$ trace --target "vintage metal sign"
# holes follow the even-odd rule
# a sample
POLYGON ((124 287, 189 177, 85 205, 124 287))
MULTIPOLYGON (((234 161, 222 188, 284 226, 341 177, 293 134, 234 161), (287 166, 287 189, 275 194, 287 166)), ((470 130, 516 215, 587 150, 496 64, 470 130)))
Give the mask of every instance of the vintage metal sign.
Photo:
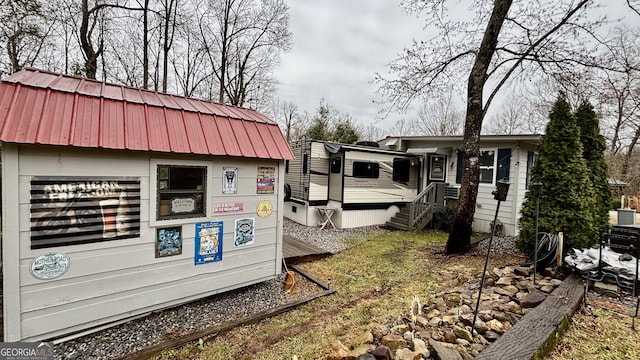
POLYGON ((215 213, 223 213, 236 212, 240 212, 244 211, 244 204, 240 202, 227 202, 223 203, 214 203, 213 206, 214 206, 213 211, 215 213))
POLYGON ((258 203, 258 204, 256 208, 256 212, 258 216, 262 217, 266 217, 270 216, 273 210, 273 206, 270 200, 263 200, 258 203))
POLYGON ((275 167, 264 167, 260 166, 258 167, 257 184, 257 194, 273 194, 275 189, 275 167))
POLYGON ((182 254, 182 226, 175 226, 177 227, 156 228, 156 249, 155 256, 156 258, 169 256, 178 255, 182 254))
POLYGON ((59 252, 48 252, 33 259, 29 268, 32 275, 36 278, 42 280, 49 280, 54 279, 64 274, 70 268, 70 259, 66 254, 59 252))
POLYGON ((35 249, 135 237, 139 237, 140 229, 140 178, 120 177, 53 177, 32 177, 30 191, 31 249, 35 249))
POLYGON ((223 170, 223 175, 222 179, 223 183, 223 194, 237 194, 237 190, 238 168, 232 167, 234 168, 224 167, 223 170))
POLYGON ((245 246, 250 245, 254 243, 254 234, 255 228, 254 223, 254 219, 250 218, 245 219, 239 219, 235 221, 234 244, 236 247, 241 246, 245 246))
POLYGON ((196 223, 195 253, 194 260, 195 265, 199 265, 222 260, 223 222, 219 221, 218 222, 196 223))

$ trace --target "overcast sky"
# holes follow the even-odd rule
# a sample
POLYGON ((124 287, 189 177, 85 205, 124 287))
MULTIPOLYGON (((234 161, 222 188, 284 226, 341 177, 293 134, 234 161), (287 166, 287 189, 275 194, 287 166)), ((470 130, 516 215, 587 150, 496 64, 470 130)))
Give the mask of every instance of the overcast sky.
MULTIPOLYGON (((408 46, 414 38, 421 36, 424 20, 405 14, 396 1, 342 0, 289 0, 290 27, 294 40, 293 50, 285 54, 275 75, 279 82, 278 95, 281 101, 289 101, 297 104, 300 110, 315 113, 322 97, 331 106, 343 113, 348 113, 357 123, 366 124, 374 122, 380 106, 375 103, 377 85, 372 83, 375 72, 388 72, 387 64, 396 58, 404 46, 408 46)), ((393 118, 376 124, 382 128, 390 128, 393 118)))
MULTIPOLYGON (((278 98, 297 104, 300 111, 307 111, 312 114, 316 113, 321 98, 342 113, 348 113, 358 124, 373 124, 383 129, 389 129, 397 119, 403 118, 403 114, 395 114, 381 121, 376 118, 381 106, 373 101, 380 99, 376 93, 378 86, 372 82, 375 72, 387 73, 389 64, 404 47, 408 47, 413 39, 420 40, 428 37, 424 29, 425 20, 404 12, 397 0, 289 0, 290 28, 293 34, 294 43, 291 51, 283 55, 282 61, 275 74, 278 83, 278 98)), ((616 17, 630 12, 624 1, 619 0, 608 4, 606 11, 616 17)), ((632 15, 631 24, 640 24, 640 17, 632 15)), ((408 118, 416 116, 413 112, 408 114, 408 118)))

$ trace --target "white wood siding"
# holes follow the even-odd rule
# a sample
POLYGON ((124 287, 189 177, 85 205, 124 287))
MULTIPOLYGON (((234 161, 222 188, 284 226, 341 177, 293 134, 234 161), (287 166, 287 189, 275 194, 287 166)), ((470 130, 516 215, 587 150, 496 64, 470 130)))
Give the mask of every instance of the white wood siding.
POLYGON ((282 222, 282 185, 278 180, 284 175, 283 162, 276 161, 221 157, 165 155, 140 152, 106 151, 37 146, 7 146, 3 150, 3 205, 4 244, 5 341, 36 341, 57 336, 270 279, 280 273, 282 222), (83 176, 139 177, 141 181, 141 214, 140 237, 77 245, 30 250, 30 180, 32 176, 83 176), (208 165, 206 194, 207 214, 206 218, 155 221, 155 167, 152 159, 165 163, 195 160, 208 165), (194 261, 195 223, 205 221, 223 221, 223 256, 221 261, 195 266, 194 261), (71 266, 60 278, 45 281, 34 278, 28 271, 33 258, 50 251, 58 251, 69 255, 71 266), (162 227, 171 224, 182 224, 183 254, 155 259, 156 226, 162 227), (255 218, 255 244, 236 248, 233 243, 234 221, 242 218, 255 218), (275 194, 256 194, 257 166, 276 167, 275 194), (238 194, 222 195, 222 167, 238 167, 238 194), (213 203, 243 202, 243 212, 213 214, 213 203), (270 217, 261 218, 256 213, 257 202, 268 199, 274 205, 270 217), (18 211, 9 211, 18 205, 18 211))

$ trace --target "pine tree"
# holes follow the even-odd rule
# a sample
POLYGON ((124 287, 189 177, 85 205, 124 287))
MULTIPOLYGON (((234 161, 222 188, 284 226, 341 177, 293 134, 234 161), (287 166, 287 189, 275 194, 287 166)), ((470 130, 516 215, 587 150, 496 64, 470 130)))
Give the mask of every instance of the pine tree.
POLYGON ((584 159, 579 129, 577 122, 565 97, 561 95, 554 105, 550 115, 550 119, 540 145, 538 156, 532 170, 531 179, 522 209, 519 225, 520 231, 518 246, 522 251, 531 251, 534 246, 536 200, 531 185, 536 182, 544 183, 540 198, 539 230, 552 233, 565 232, 565 250, 572 247, 583 248, 597 242, 597 229, 594 225, 594 192, 588 172, 588 168, 584 159))
POLYGON ((577 110, 575 114, 578 125, 580 129, 580 139, 583 146, 583 157, 589 170, 590 178, 595 192, 594 225, 598 231, 606 231, 609 227, 609 211, 612 205, 612 194, 607 179, 607 167, 604 156, 606 145, 605 138, 600 134, 599 121, 592 105, 587 101, 583 101, 577 110))

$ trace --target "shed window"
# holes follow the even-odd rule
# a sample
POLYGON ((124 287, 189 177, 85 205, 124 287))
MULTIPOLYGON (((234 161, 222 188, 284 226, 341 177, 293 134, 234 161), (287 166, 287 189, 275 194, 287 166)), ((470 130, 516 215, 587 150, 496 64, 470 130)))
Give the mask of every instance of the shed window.
POLYGON ((393 182, 402 182, 406 183, 409 182, 410 178, 411 160, 404 158, 394 158, 393 163, 393 182))
POLYGON ((357 162, 353 162, 353 177, 360 178, 379 178, 379 164, 372 162, 359 162, 355 161, 357 162))
POLYGON ((158 165, 157 170, 157 181, 158 197, 157 208, 158 220, 198 217, 205 216, 206 180, 206 167, 202 166, 188 166, 158 165))

